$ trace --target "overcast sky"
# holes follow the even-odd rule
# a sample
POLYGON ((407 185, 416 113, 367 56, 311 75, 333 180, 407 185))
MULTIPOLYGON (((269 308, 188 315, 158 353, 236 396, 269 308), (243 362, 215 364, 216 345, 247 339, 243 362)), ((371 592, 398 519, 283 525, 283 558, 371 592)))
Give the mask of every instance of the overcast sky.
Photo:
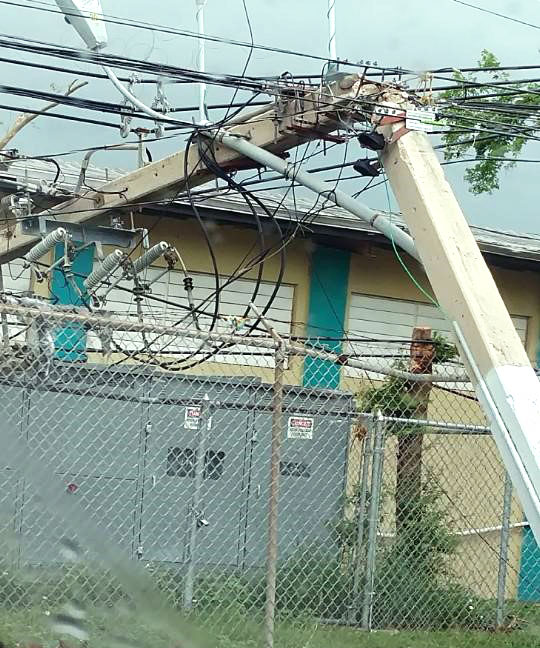
MULTIPOLYGON (((352 61, 375 60, 380 64, 418 70, 443 66, 464 67, 474 65, 484 47, 493 51, 504 64, 539 64, 540 30, 482 13, 449 0, 336 0, 338 57, 352 61)), ((464 165, 446 166, 446 172, 470 221, 475 224, 517 231, 540 232, 539 184, 540 164, 519 164, 515 169, 503 174, 499 191, 490 196, 475 197, 470 194, 462 180, 464 165)), ((327 52, 328 31, 326 19, 327 0, 246 0, 256 43, 324 56, 327 52)), ((185 67, 196 67, 196 39, 116 25, 108 25, 109 43, 107 52, 185 67)), ((53 153, 71 149, 119 142, 121 137, 113 129, 73 123, 43 117, 33 123, 11 143, 27 154, 53 153)), ((79 47, 81 43, 74 31, 58 15, 10 5, 0 2, 2 33, 79 47)), ((195 0, 101 0, 106 14, 195 31, 195 0)), ((208 0, 206 11, 207 33, 236 40, 250 40, 242 0, 208 0)), ((277 75, 287 70, 292 73, 320 73, 321 61, 255 50, 247 73, 255 75, 277 75)), ((39 71, 6 63, 2 65, 2 83, 44 90, 65 88, 73 76, 39 71)), ((213 72, 241 74, 249 49, 210 42, 207 46, 207 69, 213 72)), ((540 26, 540 0, 470 0, 475 4, 540 26)), ((197 104, 197 88, 167 85, 168 101, 175 106, 197 104)), ((108 82, 96 80, 81 92, 78 96, 119 101, 119 95, 108 82)), ((94 162, 101 166, 131 168, 136 162, 131 154, 99 153, 94 162)), ((387 208, 386 192, 376 189, 363 195, 364 202, 375 208, 387 208)), ((181 137, 153 146, 154 157, 164 155, 184 145, 181 137)), ((15 106, 40 106, 38 101, 3 95, 0 103, 15 106)), ((208 102, 221 102, 230 99, 231 91, 211 86, 208 102)), ((1 55, 26 61, 55 62, 6 49, 1 55)), ((343 190, 353 193, 363 186, 364 180, 354 179, 340 184, 343 190)), ((342 161, 344 152, 317 157, 317 165, 342 161)), ((17 113, 4 110, 0 113, 1 129, 7 128, 17 113)), ((147 102, 152 103, 153 89, 139 86, 136 93, 147 102)), ((540 142, 527 146, 526 156, 540 159, 540 142)), ((53 0, 27 0, 27 6, 56 7, 53 0)), ((365 155, 353 141, 348 149, 349 160, 365 155)), ((57 112, 84 114, 62 106, 57 112)), ((69 63, 71 67, 85 68, 85 64, 69 63)), ((107 121, 115 121, 117 117, 106 115, 107 121)), ((97 113, 83 113, 95 119, 97 113)))

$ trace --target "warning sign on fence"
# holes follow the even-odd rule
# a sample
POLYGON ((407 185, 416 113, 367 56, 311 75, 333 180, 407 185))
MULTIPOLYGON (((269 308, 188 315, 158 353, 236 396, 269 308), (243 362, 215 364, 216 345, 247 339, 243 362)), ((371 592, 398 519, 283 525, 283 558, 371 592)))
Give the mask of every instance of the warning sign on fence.
POLYGON ((313 439, 314 418, 310 417, 292 416, 288 418, 287 434, 287 438, 294 439, 313 439))
MULTIPOLYGON (((199 427, 199 421, 201 413, 201 409, 200 406, 189 406, 185 408, 184 429, 197 430, 199 427)), ((210 417, 207 422, 207 429, 211 429, 212 422, 212 418, 210 417)))
POLYGON ((185 407, 185 417, 184 426, 185 428, 194 430, 198 429, 199 420, 200 416, 200 407, 195 406, 191 407, 185 407))

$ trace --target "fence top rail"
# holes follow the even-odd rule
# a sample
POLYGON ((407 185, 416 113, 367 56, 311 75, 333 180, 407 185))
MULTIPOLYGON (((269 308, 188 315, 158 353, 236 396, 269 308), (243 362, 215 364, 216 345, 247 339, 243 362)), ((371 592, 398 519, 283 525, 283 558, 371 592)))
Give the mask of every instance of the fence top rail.
POLYGON ((439 421, 427 419, 419 419, 402 417, 386 416, 381 414, 367 413, 361 412, 358 417, 370 420, 376 420, 382 423, 395 423, 413 426, 420 426, 424 428, 428 427, 437 429, 439 434, 447 434, 462 433, 484 435, 491 435, 491 428, 486 426, 470 424, 465 424, 439 421))
MULTIPOLYGON (((103 314, 92 313, 81 308, 66 306, 56 306, 52 308, 49 304, 38 299, 3 295, 0 302, 0 313, 15 316, 24 320, 39 318, 45 328, 51 323, 58 325, 64 323, 79 324, 95 330, 152 334, 191 339, 209 342, 258 347, 276 350, 276 341, 269 336, 250 336, 233 333, 221 333, 197 330, 196 328, 180 328, 174 325, 165 325, 133 319, 122 319, 103 314)), ((462 371, 454 372, 445 367, 445 373, 416 374, 368 361, 297 343, 292 343, 284 337, 284 350, 287 355, 310 356, 341 366, 346 366, 379 375, 385 375, 413 382, 424 383, 468 383, 471 379, 462 371)))

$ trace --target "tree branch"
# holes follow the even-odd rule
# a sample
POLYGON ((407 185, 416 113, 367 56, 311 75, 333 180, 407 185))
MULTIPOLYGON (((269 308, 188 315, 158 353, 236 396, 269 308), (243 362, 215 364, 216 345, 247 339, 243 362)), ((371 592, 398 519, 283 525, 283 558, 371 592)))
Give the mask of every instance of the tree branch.
MULTIPOLYGON (((43 109, 37 114, 19 114, 12 125, 0 140, 0 150, 5 148, 8 143, 27 125, 42 114, 59 105, 59 102, 52 102, 43 107, 43 109)), ((63 96, 69 96, 84 86, 88 85, 88 81, 82 81, 74 80, 69 86, 63 96)))

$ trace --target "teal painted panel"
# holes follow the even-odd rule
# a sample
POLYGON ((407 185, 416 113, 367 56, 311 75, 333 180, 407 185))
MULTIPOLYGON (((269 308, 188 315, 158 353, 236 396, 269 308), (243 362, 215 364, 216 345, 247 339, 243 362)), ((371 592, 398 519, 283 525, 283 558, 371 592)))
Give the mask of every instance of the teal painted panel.
MULTIPOLYGON (((72 267, 74 278, 68 281, 61 270, 54 269, 50 286, 53 303, 68 304, 79 306, 84 305, 81 297, 74 285, 74 281, 84 295, 83 280, 92 272, 94 255, 94 244, 76 253, 72 267)), ((55 339, 56 356, 60 359, 66 361, 86 361, 86 333, 82 325, 74 324, 58 329, 55 339)), ((55 249, 55 261, 63 256, 64 250, 63 244, 58 244, 55 249)))
POLYGON ((520 574, 518 592, 518 598, 523 601, 540 602, 540 548, 536 541, 530 528, 526 527, 523 531, 523 537, 521 555, 520 574))
MULTIPOLYGON (((540 549, 529 526, 523 529, 523 537, 521 549, 521 555, 518 594, 519 600, 525 601, 540 602, 540 549)), ((540 344, 538 344, 536 355, 536 363, 540 368, 540 344)))
MULTIPOLYGON (((312 256, 310 289, 307 328, 308 344, 314 347, 337 352, 341 351, 342 346, 340 341, 320 341, 319 337, 342 338, 344 333, 349 280, 350 252, 320 246, 315 249, 312 256)), ((304 364, 303 382, 304 386, 324 388, 338 388, 340 379, 340 367, 332 363, 316 358, 306 357, 304 364)))

